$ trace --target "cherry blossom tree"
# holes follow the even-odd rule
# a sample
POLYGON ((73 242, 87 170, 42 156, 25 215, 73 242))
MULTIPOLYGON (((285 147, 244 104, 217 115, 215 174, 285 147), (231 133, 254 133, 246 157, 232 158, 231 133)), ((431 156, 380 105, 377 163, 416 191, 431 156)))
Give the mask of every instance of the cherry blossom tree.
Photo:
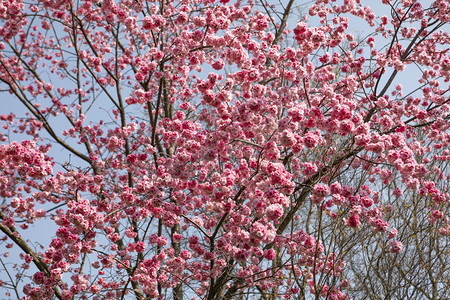
POLYGON ((263 1, 81 0, 0 1, 0 88, 8 111, 0 115, 0 220, 0 289, 7 298, 45 299, 345 299, 379 295, 439 298, 448 296, 449 190, 449 84, 450 77, 449 34, 450 7, 447 1, 383 0, 374 11, 362 0, 315 0, 305 9, 293 0, 270 4, 263 1), (364 30, 357 36, 355 25, 364 30))

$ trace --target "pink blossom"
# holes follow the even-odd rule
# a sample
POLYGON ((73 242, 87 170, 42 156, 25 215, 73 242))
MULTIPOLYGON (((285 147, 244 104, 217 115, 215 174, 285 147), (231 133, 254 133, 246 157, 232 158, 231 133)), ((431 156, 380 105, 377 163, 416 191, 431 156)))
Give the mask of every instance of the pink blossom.
POLYGON ((390 252, 393 253, 398 253, 402 251, 403 246, 401 242, 399 241, 393 240, 389 243, 391 247, 390 252))
POLYGON ((399 232, 395 229, 392 229, 388 234, 387 238, 390 239, 392 239, 396 237, 398 233, 399 232))
POLYGON ((140 253, 144 252, 145 248, 146 248, 146 244, 141 241, 140 241, 136 243, 134 249, 135 247, 136 252, 140 253))
POLYGON ((303 174, 306 176, 310 176, 317 172, 318 169, 316 165, 311 163, 304 163, 303 166, 303 174))
POLYGON ((268 219, 272 221, 275 220, 279 219, 283 214, 284 211, 282 205, 281 205, 277 203, 276 204, 272 204, 267 207, 266 211, 266 215, 268 219))
POLYGON ((365 197, 361 198, 361 203, 364 207, 368 208, 372 206, 374 202, 370 197, 365 197))
POLYGON ((308 132, 303 138, 303 142, 307 148, 311 148, 309 149, 316 147, 316 146, 319 142, 319 140, 318 136, 312 133, 308 132))
POLYGON ((316 197, 320 198, 324 198, 328 196, 330 194, 330 190, 328 186, 329 185, 320 184, 316 184, 313 189, 312 194, 316 197))
POLYGON ((347 226, 354 228, 359 228, 360 224, 361 224, 359 218, 359 216, 357 215, 352 215, 349 219, 345 221, 347 226))
POLYGON ((272 249, 267 249, 269 250, 265 250, 264 253, 264 257, 269 260, 273 260, 274 259, 276 255, 275 256, 275 251, 272 249))
POLYGON ((373 226, 375 231, 382 232, 388 231, 387 230, 389 226, 387 222, 381 219, 375 219, 371 221, 370 222, 372 226, 373 226))
POLYGON ((253 238, 258 239, 262 239, 266 233, 266 227, 262 224, 259 222, 255 222, 252 227, 251 233, 253 238))

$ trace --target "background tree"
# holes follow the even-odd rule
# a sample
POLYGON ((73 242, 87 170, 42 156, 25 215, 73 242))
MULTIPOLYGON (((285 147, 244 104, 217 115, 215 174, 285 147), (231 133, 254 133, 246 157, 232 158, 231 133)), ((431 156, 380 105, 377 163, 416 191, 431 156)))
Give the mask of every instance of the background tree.
POLYGON ((308 6, 309 17, 289 18, 297 6, 294 0, 276 5, 252 1, 46 1, 27 2, 12 0, 0 2, 0 81, 7 103, 22 106, 0 116, 3 128, 0 149, 0 229, 3 233, 0 284, 7 297, 33 299, 119 299, 132 298, 269 299, 413 297, 448 297, 449 173, 449 89, 450 69, 448 23, 450 16, 447 1, 439 0, 426 5, 417 1, 383 1, 379 16, 361 1, 316 1, 308 6), (368 28, 365 38, 357 39, 348 27, 352 24, 368 28), (48 231, 49 242, 43 242, 42 231, 48 231))
POLYGON ((397 239, 401 241, 404 245, 403 251, 394 256, 388 254, 389 248, 388 243, 381 240, 374 234, 361 234, 362 231, 349 233, 354 236, 342 238, 343 243, 353 239, 354 248, 347 254, 349 266, 349 275, 352 279, 353 286, 350 293, 356 297, 373 299, 384 298, 425 299, 444 299, 449 297, 449 239, 442 237, 448 235, 442 227, 447 221, 444 216, 448 216, 448 205, 438 205, 431 208, 430 203, 434 196, 434 189, 448 190, 448 175, 445 181, 442 172, 448 171, 448 161, 440 161, 439 150, 418 158, 423 160, 428 158, 433 166, 428 174, 424 176, 424 187, 418 190, 410 190, 392 177, 394 185, 383 193, 390 212, 385 215, 386 221, 398 228, 392 234, 397 234, 397 239))

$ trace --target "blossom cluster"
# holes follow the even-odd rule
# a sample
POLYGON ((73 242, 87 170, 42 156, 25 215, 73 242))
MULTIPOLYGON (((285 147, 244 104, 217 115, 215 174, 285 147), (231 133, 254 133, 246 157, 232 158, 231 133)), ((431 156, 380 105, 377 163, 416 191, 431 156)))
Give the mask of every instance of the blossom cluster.
MULTIPOLYGON (((6 259, 14 249, 24 263, 13 268, 24 284, 12 287, 26 299, 82 299, 159 298, 192 295, 201 299, 231 298, 241 295, 276 295, 290 300, 303 291, 328 299, 349 299, 346 290, 351 284, 351 268, 346 268, 347 242, 360 233, 371 237, 393 257, 409 248, 402 245, 406 236, 394 219, 393 202, 424 201, 427 224, 439 238, 450 235, 447 161, 450 155, 448 88, 443 85, 450 80, 449 35, 440 28, 450 20, 449 6, 442 0, 436 0, 427 9, 410 1, 398 1, 390 17, 377 15, 360 1, 314 1, 303 18, 292 23, 289 4, 278 24, 269 4, 252 1, 114 1, 30 1, 13 0, 0 2, 0 86, 28 111, 21 116, 1 114, 0 153, 0 230, 6 236, 0 240, 0 248, 6 259), (25 240, 23 231, 45 219, 55 226, 48 243, 39 247, 25 240), (396 83, 396 75, 413 66, 420 66, 419 91, 396 83), (355 17, 372 30, 365 41, 358 40, 348 28, 355 17)), ((391 10, 389 0, 382 3, 391 10)))

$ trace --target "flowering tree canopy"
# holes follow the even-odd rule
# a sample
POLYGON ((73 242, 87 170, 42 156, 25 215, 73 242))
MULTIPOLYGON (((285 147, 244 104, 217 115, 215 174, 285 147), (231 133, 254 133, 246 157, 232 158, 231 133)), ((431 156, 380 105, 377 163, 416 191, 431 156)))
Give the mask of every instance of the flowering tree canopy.
POLYGON ((449 163, 450 159, 449 88, 450 73, 449 34, 450 7, 447 1, 382 0, 374 11, 360 0, 315 0, 306 8, 293 0, 274 3, 250 0, 79 0, 1 0, 0 5, 0 87, 3 97, 0 139, 0 290, 3 297, 34 299, 300 299, 309 298, 346 299, 366 295, 388 299, 443 299, 449 297, 449 163), (355 26, 364 29, 358 37, 355 26))

